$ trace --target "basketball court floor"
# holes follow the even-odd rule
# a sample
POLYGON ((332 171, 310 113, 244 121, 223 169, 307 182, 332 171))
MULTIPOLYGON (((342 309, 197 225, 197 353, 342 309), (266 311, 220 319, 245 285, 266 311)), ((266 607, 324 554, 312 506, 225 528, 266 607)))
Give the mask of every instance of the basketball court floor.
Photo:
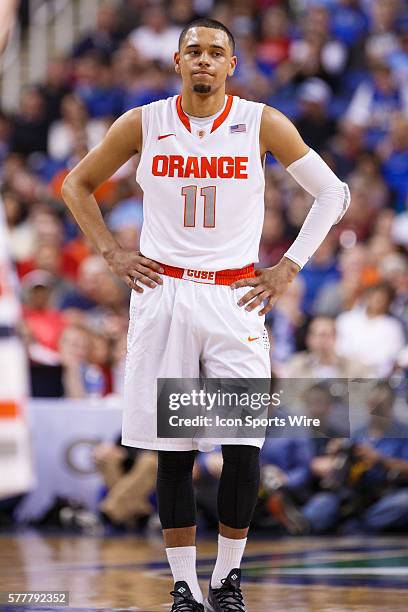
MULTIPOLYGON (((253 539, 249 542, 243 564, 244 586, 249 612, 406 612, 408 608, 408 538, 399 536, 381 537, 352 537, 253 539)), ((35 590, 48 591, 69 591, 69 607, 0 606, 2 612, 53 610, 114 612, 125 611, 162 612, 170 609, 172 584, 159 535, 148 538, 129 537, 117 538, 44 536, 34 532, 26 532, 16 535, 0 535, 0 591, 22 592, 35 590)), ((200 539, 198 547, 198 572, 204 590, 212 569, 216 549, 216 536, 210 539, 200 539)))

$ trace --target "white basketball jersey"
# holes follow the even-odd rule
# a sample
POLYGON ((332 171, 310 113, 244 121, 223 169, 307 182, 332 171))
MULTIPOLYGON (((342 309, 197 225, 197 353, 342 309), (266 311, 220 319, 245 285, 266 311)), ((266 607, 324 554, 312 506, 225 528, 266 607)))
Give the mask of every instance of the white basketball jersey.
POLYGON ((259 134, 263 104, 247 101, 235 96, 228 96, 224 108, 206 131, 192 127, 189 117, 182 110, 181 95, 145 105, 142 110, 143 146, 136 177, 144 193, 144 220, 139 247, 145 256, 166 264, 184 268, 218 270, 243 267, 257 261, 264 214, 264 171, 260 156, 259 134))

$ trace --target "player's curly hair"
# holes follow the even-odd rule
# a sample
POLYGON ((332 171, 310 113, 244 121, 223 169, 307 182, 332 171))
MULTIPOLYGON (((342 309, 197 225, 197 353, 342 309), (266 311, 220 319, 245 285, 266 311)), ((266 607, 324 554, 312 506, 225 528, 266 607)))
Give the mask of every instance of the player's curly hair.
POLYGON ((196 27, 202 27, 222 30, 227 34, 231 48, 233 54, 235 50, 235 40, 233 35, 229 29, 225 25, 218 21, 213 19, 202 17, 204 18, 198 18, 192 21, 185 26, 180 34, 179 39, 179 51, 187 33, 191 28, 196 27))

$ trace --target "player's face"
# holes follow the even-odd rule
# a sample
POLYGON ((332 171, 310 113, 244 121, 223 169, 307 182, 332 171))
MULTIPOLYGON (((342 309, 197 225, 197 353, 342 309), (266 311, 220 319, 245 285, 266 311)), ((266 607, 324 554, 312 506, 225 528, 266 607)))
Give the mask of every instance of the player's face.
POLYGON ((211 94, 224 85, 228 76, 233 76, 237 60, 236 56, 232 56, 232 51, 227 34, 223 30, 201 27, 189 29, 184 39, 180 51, 175 53, 174 59, 176 72, 181 75, 184 86, 199 94, 211 94))

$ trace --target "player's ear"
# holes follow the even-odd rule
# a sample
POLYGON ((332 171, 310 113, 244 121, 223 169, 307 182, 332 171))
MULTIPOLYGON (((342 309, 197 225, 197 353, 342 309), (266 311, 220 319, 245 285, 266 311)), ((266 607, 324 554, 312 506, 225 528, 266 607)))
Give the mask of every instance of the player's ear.
POLYGON ((230 64, 228 72, 228 76, 231 77, 232 77, 235 71, 237 63, 237 58, 236 56, 232 56, 230 62, 230 64))
POLYGON ((174 59, 174 65, 175 71, 178 75, 179 74, 181 73, 180 66, 180 55, 179 51, 176 51, 174 54, 173 61, 174 59))

